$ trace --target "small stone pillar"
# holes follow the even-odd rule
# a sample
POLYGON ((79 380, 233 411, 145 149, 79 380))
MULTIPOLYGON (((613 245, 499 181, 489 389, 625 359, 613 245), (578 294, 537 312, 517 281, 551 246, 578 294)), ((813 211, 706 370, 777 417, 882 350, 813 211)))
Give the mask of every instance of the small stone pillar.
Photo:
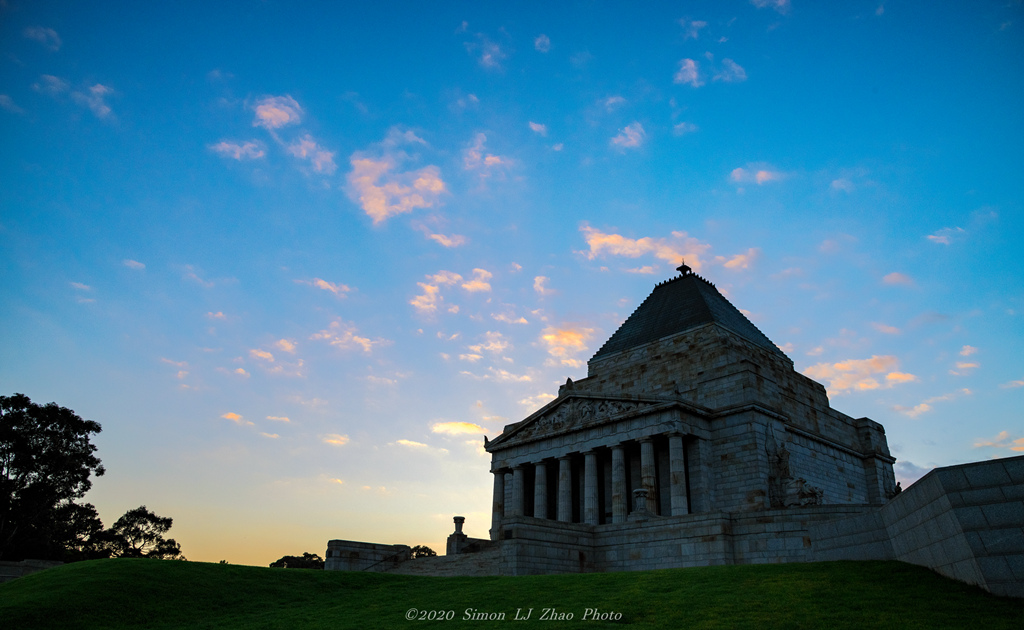
POLYGON ((652 516, 647 507, 648 492, 646 488, 638 488, 633 491, 633 497, 635 508, 628 518, 629 521, 646 521, 652 516))
POLYGON ((524 513, 523 489, 524 473, 522 465, 513 466, 512 473, 512 495, 510 505, 507 506, 507 513, 511 516, 522 516, 524 513))
POLYGON ((465 517, 461 516, 454 516, 455 532, 450 535, 447 540, 446 551, 446 555, 458 555, 466 545, 467 537, 462 531, 465 517))
POLYGON ((653 439, 649 437, 639 440, 641 448, 641 465, 642 487, 647 490, 647 497, 649 500, 649 512, 656 515, 658 511, 658 503, 657 482, 655 464, 655 455, 653 439))

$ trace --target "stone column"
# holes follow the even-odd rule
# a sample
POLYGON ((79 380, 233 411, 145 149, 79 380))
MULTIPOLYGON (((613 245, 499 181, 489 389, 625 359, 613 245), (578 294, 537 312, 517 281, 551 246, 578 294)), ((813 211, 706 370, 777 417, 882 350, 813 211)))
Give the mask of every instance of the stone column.
POLYGON ((524 512, 523 507, 523 479, 524 475, 522 465, 512 467, 512 495, 508 511, 509 516, 522 516, 524 512))
POLYGON ((669 445, 671 496, 671 516, 684 515, 688 513, 688 505, 686 489, 686 471, 684 455, 683 436, 679 434, 674 434, 669 437, 669 445))
POLYGON ((585 452, 585 476, 584 499, 584 522, 593 525, 599 524, 598 489, 597 458, 597 453, 593 450, 585 452))
POLYGON ((544 519, 548 518, 547 509, 547 486, 546 463, 540 462, 535 465, 534 509, 534 517, 544 519))
POLYGON ((648 511, 652 514, 658 514, 658 499, 655 466, 654 446, 653 439, 648 437, 640 439, 641 453, 641 486, 648 491, 647 498, 648 511))
POLYGON ((558 501, 557 520, 563 522, 572 522, 571 458, 567 455, 559 458, 558 497, 558 501))
POLYGON ((714 504, 714 491, 711 480, 711 457, 709 441, 699 438, 694 438, 686 441, 687 454, 690 465, 690 478, 691 502, 694 514, 712 511, 714 504))
POLYGON ((493 502, 492 505, 492 526, 490 532, 490 536, 491 540, 499 540, 501 523, 504 514, 505 474, 503 470, 493 471, 494 477, 493 502))
POLYGON ((612 447, 612 523, 625 523, 628 512, 625 459, 625 452, 624 448, 620 443, 612 447))

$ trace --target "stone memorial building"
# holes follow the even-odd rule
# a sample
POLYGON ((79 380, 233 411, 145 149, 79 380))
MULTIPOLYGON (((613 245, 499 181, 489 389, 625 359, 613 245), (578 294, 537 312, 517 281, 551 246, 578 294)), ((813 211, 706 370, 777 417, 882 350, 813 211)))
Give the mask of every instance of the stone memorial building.
POLYGON ((901 495, 882 425, 868 418, 852 418, 830 407, 824 386, 795 371, 793 362, 709 282, 683 264, 677 277, 660 283, 589 361, 587 378, 564 383, 554 400, 483 445, 492 458, 493 500, 489 539, 472 539, 462 532, 464 518, 458 517, 444 557, 406 561, 409 547, 333 540, 328 545, 327 568, 458 574, 523 574, 634 570, 719 564, 806 561, 824 559, 905 559, 1002 593, 1024 595, 1024 575, 1015 575, 1015 565, 1024 573, 1023 458, 937 469, 901 495), (992 515, 967 527, 959 516, 973 510, 992 515), (965 484, 952 496, 942 483, 965 484), (1016 551, 998 547, 1009 539, 1018 540, 1016 551))

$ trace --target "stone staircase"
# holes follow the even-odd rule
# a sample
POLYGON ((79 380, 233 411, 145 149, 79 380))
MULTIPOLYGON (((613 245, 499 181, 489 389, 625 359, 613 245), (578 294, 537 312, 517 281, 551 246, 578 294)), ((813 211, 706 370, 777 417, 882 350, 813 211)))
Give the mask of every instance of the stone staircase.
POLYGON ((390 573, 408 575, 439 576, 495 576, 500 575, 501 560, 501 550, 499 546, 495 546, 479 552, 411 559, 400 563, 385 571, 390 573))

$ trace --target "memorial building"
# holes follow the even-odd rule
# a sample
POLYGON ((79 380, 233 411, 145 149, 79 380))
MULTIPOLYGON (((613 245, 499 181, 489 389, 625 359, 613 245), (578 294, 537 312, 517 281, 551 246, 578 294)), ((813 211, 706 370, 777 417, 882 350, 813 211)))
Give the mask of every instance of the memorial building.
MULTIPOLYGON (((468 538, 459 516, 444 557, 407 561, 409 547, 333 540, 328 545, 326 568, 448 575, 496 575, 635 570, 741 563, 791 562, 834 559, 900 559, 931 567, 944 574, 1008 594, 1024 595, 1024 577, 991 568, 1005 560, 1005 550, 989 550, 981 540, 1024 539, 1024 517, 994 529, 988 520, 966 526, 959 516, 978 509, 1001 514, 1024 507, 1019 497, 992 494, 991 487, 1024 488, 1024 457, 937 469, 900 495, 883 426, 868 418, 852 418, 830 407, 824 386, 795 371, 793 362, 714 287, 683 263, 676 277, 660 283, 589 361, 587 378, 562 384, 555 399, 520 422, 507 425, 496 439, 483 439, 493 477, 492 515, 488 539, 468 538)), ((1017 552, 1024 561, 1024 541, 1017 552)))

